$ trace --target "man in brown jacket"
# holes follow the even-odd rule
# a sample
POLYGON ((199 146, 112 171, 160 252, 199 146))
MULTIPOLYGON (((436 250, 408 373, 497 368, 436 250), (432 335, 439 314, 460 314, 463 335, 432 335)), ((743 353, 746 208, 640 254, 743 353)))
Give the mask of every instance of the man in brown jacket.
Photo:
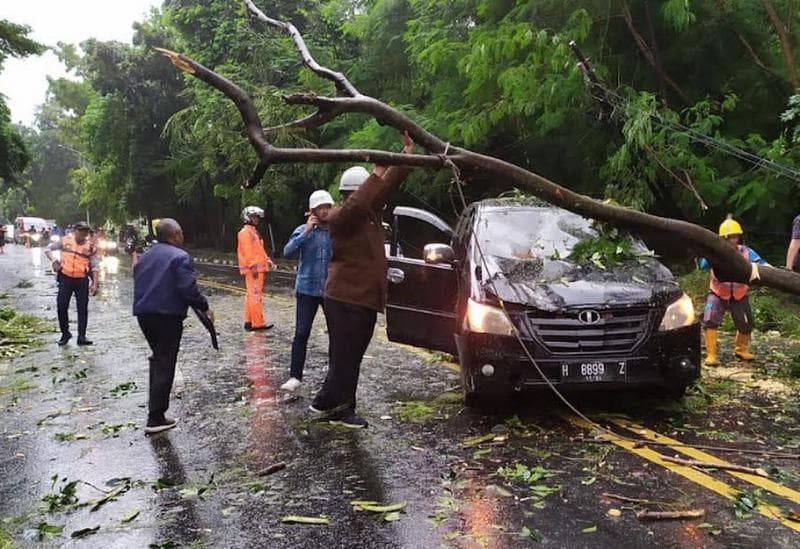
MULTIPOLYGON (((340 181, 343 203, 329 214, 328 222, 332 241, 332 251, 324 297, 324 304, 329 336, 329 369, 324 383, 309 409, 333 423, 352 428, 364 428, 368 423, 355 414, 356 394, 361 362, 373 334, 377 313, 384 310, 387 286, 382 212, 387 195, 399 186, 409 173, 409 168, 376 166, 371 176, 362 168, 354 167, 347 170, 340 181)), ((402 136, 404 146, 403 153, 411 153, 414 142, 405 132, 402 136)))

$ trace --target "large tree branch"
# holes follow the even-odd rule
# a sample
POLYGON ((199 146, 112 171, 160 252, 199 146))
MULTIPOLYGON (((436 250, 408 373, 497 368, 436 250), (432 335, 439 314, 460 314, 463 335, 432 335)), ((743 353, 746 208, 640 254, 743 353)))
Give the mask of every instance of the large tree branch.
POLYGON ((285 22, 274 19, 267 16, 250 0, 244 0, 248 10, 251 14, 261 21, 270 25, 283 29, 290 35, 304 62, 310 69, 318 75, 333 82, 340 93, 353 97, 360 95, 360 93, 352 83, 342 73, 331 70, 318 64, 311 54, 302 36, 296 27, 290 22, 285 22))
POLYGON ((771 77, 784 83, 785 79, 776 73, 764 63, 751 44, 743 34, 736 26, 732 20, 723 0, 714 0, 723 19, 727 25, 735 34, 747 53, 748 56, 755 65, 771 77))
MULTIPOLYGON (((244 91, 233 83, 187 57, 167 50, 160 50, 180 69, 206 82, 223 93, 236 104, 244 122, 249 139, 261 162, 256 171, 261 173, 271 165, 280 163, 335 162, 371 162, 386 165, 403 165, 439 169, 446 166, 469 171, 476 176, 529 190, 533 194, 555 205, 587 217, 642 232, 659 232, 673 236, 691 249, 708 258, 720 279, 747 283, 751 276, 751 265, 732 247, 711 231, 691 223, 656 216, 604 203, 568 190, 539 175, 499 159, 460 148, 451 148, 403 114, 375 99, 358 94, 348 97, 328 98, 305 94, 287 97, 294 104, 307 104, 338 113, 349 112, 367 114, 402 131, 408 130, 417 141, 429 140, 432 155, 410 155, 368 150, 341 150, 276 148, 268 142, 262 125, 252 101, 244 91)), ((800 275, 766 266, 762 270, 761 283, 800 295, 800 275)))
POLYGON ((621 6, 623 11, 623 15, 626 25, 638 48, 648 62, 656 72, 660 79, 668 84, 685 103, 690 103, 688 97, 672 78, 664 71, 644 37, 639 33, 635 26, 630 8, 625 0, 621 0, 621 6))
MULTIPOLYGON (((783 23, 777 13, 774 6, 770 0, 762 0, 762 4, 770 20, 772 27, 778 35, 789 81, 795 91, 800 90, 800 81, 798 78, 797 68, 795 64, 794 51, 788 26, 783 23)), ((792 17, 797 16, 793 13, 792 17)))

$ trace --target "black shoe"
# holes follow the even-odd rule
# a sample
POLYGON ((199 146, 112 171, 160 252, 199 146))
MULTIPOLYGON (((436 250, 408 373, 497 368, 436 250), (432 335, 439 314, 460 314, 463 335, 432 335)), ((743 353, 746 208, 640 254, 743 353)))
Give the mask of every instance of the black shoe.
POLYGON ((368 427, 368 422, 356 414, 352 411, 348 410, 340 415, 329 418, 328 421, 331 425, 337 425, 352 429, 360 429, 368 427))
POLYGON ((59 341, 58 339, 57 345, 62 346, 66 345, 73 335, 69 334, 62 334, 62 336, 59 341))
POLYGON ((173 428, 177 425, 177 420, 165 418, 161 418, 160 420, 148 420, 147 424, 144 429, 145 434, 153 434, 165 431, 173 428))
POLYGON ((263 331, 272 329, 275 325, 272 323, 270 323, 263 326, 246 328, 249 331, 263 331))
POLYGON ((316 420, 322 420, 342 414, 343 411, 347 409, 348 405, 347 403, 328 408, 320 405, 316 403, 312 403, 309 407, 309 409, 312 413, 313 418, 316 420))
POLYGON ((82 346, 88 346, 93 345, 93 342, 84 337, 79 337, 77 340, 77 345, 82 346))
POLYGON ((244 330, 247 331, 252 331, 252 326, 250 322, 245 322, 244 325, 244 330))

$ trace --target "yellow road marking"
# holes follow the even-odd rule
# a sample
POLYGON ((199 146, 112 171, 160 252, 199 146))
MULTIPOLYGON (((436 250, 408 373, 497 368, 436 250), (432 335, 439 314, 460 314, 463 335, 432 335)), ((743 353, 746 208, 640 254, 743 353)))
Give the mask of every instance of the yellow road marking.
MULTIPOLYGON (((197 280, 198 284, 214 288, 222 289, 230 291, 244 295, 246 294, 246 290, 242 288, 230 285, 220 283, 205 279, 199 278, 197 280)), ((120 269, 127 271, 131 271, 131 269, 123 266, 119 266, 119 270, 120 269)))
POLYGON ((246 290, 242 288, 230 285, 220 283, 212 281, 206 279, 202 279, 198 278, 197 282, 201 285, 214 288, 221 289, 244 295, 246 294, 246 290))
MULTIPOLYGON (((699 460, 722 465, 730 463, 724 460, 695 448, 681 446, 681 442, 648 429, 632 422, 618 418, 608 418, 611 422, 632 432, 648 440, 677 445, 679 446, 669 446, 670 449, 699 460)), ((760 476, 734 471, 724 471, 728 474, 785 498, 796 504, 800 504, 800 493, 792 489, 760 476)))
MULTIPOLYGON (((603 433, 604 439, 632 453, 667 469, 703 487, 731 500, 735 499, 739 490, 705 473, 698 471, 692 467, 672 463, 664 461, 659 453, 646 447, 639 448, 635 447, 636 443, 628 441, 607 433, 603 433)), ((783 517, 780 508, 760 502, 755 509, 762 515, 779 522, 788 528, 800 532, 800 523, 793 522, 783 517)), ((564 414, 563 419, 583 429, 594 430, 595 426, 576 416, 564 414)))

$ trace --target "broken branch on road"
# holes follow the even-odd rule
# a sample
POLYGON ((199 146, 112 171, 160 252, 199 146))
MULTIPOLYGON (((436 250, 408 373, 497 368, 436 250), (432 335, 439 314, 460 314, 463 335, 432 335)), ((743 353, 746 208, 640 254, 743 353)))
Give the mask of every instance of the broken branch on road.
POLYGON ((746 473, 766 478, 770 475, 763 469, 744 466, 726 463, 706 462, 698 460, 680 458, 662 455, 661 459, 668 462, 688 466, 708 469, 712 468, 746 473))
POLYGON ((700 518, 705 516, 705 509, 697 509, 695 510, 669 511, 652 511, 646 510, 637 512, 636 516, 640 519, 654 520, 687 519, 700 518))

